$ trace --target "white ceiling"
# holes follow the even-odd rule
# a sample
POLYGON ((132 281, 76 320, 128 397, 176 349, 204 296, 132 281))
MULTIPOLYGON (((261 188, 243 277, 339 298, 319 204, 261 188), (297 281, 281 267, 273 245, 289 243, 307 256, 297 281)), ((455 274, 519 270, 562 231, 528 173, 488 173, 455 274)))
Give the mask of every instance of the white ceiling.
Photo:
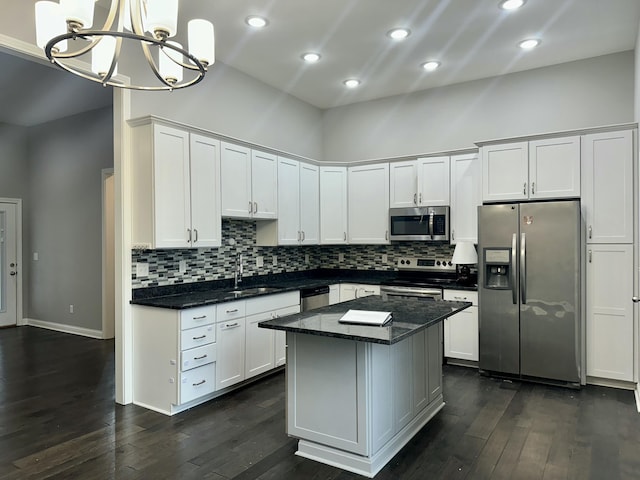
MULTIPOLYGON (((184 34, 186 21, 195 17, 207 18, 214 23, 216 31, 216 50, 218 60, 320 108, 327 108, 606 54, 633 49, 640 21, 640 0, 530 0, 518 11, 506 12, 498 8, 499 0, 181 0, 179 30, 184 34), (269 20, 269 25, 261 30, 252 30, 243 22, 248 15, 263 15, 269 20), (409 27, 412 34, 403 42, 393 42, 385 35, 391 28, 409 27), (519 40, 537 36, 543 42, 536 50, 525 52, 516 47, 519 40), (304 64, 299 57, 306 51, 318 51, 323 57, 314 65, 304 64), (431 59, 438 59, 443 65, 433 73, 422 72, 420 64, 431 59), (350 77, 360 78, 363 84, 355 90, 347 90, 341 82, 350 77)), ((65 72, 4 54, 0 55, 0 121, 23 125, 30 125, 109 104, 112 93, 97 84, 76 78, 65 72), (18 96, 17 91, 28 92, 18 96)), ((107 0, 99 0, 99 5, 108 5, 107 0)))

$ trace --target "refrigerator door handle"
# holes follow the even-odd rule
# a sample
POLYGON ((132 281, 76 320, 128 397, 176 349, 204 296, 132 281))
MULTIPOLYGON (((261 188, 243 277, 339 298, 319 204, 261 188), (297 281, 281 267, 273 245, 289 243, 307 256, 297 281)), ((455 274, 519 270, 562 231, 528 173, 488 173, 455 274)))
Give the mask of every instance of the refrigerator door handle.
POLYGON ((521 236, 520 255, 520 273, 521 295, 521 300, 522 304, 526 304, 526 234, 522 232, 521 236))
POLYGON ((511 274, 512 296, 512 301, 514 305, 518 303, 517 294, 517 288, 516 283, 517 285, 516 268, 516 253, 517 237, 515 232, 512 236, 512 241, 511 264, 511 274))

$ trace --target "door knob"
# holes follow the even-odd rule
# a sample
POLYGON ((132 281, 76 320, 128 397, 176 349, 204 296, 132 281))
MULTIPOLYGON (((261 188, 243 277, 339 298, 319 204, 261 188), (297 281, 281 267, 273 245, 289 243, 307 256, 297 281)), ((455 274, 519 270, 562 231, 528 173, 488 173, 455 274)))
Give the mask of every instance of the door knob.
POLYGON ((633 295, 632 300, 635 304, 636 303, 640 302, 640 297, 634 296, 633 295))

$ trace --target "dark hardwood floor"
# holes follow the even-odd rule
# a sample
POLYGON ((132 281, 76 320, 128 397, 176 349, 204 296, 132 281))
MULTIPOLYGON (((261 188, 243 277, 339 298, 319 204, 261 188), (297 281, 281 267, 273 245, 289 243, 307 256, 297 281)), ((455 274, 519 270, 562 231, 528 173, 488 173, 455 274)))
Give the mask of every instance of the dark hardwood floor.
MULTIPOLYGON (((341 480, 363 478, 340 470, 294 456, 296 442, 285 435, 284 375, 280 372, 253 385, 171 418, 133 405, 122 406, 114 404, 114 342, 95 340, 29 327, 0 330, 0 479, 204 479, 269 480, 294 479, 341 480)), ((578 391, 524 383, 512 383, 481 377, 472 369, 445 367, 445 407, 375 478, 381 480, 470 479, 640 479, 640 414, 636 413, 633 392, 589 386, 578 391)))

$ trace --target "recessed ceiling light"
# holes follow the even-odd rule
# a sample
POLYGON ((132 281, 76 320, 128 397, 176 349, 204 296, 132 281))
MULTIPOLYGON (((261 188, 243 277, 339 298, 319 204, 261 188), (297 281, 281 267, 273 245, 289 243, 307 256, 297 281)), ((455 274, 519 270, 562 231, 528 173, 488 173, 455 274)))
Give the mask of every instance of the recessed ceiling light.
POLYGON ((524 49, 525 50, 529 50, 534 48, 538 46, 541 42, 539 39, 527 39, 522 41, 518 44, 520 48, 524 49))
POLYGON ((348 79, 343 82, 346 87, 352 89, 357 87, 361 84, 360 80, 356 79, 348 79))
POLYGON ((398 41, 404 40, 406 38, 410 35, 410 30, 405 28, 398 28, 391 30, 386 34, 392 39, 398 41))
POLYGON ((265 18, 257 16, 248 16, 245 21, 248 25, 255 28, 260 28, 265 27, 268 23, 268 22, 265 18))
POLYGON ((302 55, 302 58, 305 62, 310 63, 315 63, 319 61, 321 57, 321 55, 317 53, 313 52, 309 52, 302 55))
POLYGON ((527 0, 504 0, 498 5, 504 10, 514 10, 519 8, 523 6, 526 1, 527 0))
POLYGON ((429 61, 422 64, 422 68, 426 71, 433 71, 439 67, 440 66, 440 62, 436 61, 429 61))

